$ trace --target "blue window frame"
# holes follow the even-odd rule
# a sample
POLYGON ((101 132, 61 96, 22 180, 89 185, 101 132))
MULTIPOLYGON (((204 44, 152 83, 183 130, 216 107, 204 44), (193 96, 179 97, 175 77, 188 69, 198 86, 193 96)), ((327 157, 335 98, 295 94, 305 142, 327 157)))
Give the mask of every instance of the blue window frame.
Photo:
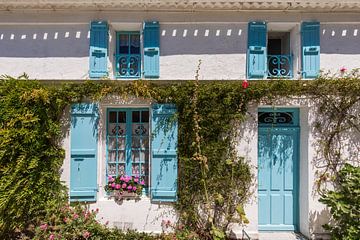
POLYGON ((116 71, 115 76, 118 78, 141 78, 141 59, 140 36, 140 32, 116 32, 116 43, 115 66, 116 71))
POLYGON ((114 109, 112 108, 107 110, 107 123, 106 144, 107 148, 106 155, 107 162, 106 169, 106 176, 119 176, 124 175, 133 176, 137 176, 145 181, 145 188, 148 188, 149 180, 149 158, 150 154, 149 149, 150 132, 149 115, 149 109, 145 108, 135 108, 131 109, 125 108, 118 108, 114 109))

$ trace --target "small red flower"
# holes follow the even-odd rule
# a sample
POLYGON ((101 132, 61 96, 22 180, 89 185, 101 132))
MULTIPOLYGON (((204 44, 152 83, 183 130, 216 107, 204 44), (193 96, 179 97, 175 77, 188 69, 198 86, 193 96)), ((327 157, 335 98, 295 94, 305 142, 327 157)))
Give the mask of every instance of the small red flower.
POLYGON ((242 83, 242 87, 245 89, 249 86, 249 82, 245 79, 242 83))
POLYGON ((343 66, 343 67, 340 68, 340 72, 344 73, 347 69, 343 66))

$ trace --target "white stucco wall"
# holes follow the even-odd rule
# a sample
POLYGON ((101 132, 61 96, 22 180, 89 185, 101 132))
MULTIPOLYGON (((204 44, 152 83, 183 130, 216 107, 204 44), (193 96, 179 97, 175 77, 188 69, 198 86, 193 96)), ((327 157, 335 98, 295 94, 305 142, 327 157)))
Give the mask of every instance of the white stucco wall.
POLYGON ((194 79, 195 71, 199 59, 203 60, 199 79, 221 80, 226 79, 244 79, 246 75, 247 23, 251 21, 264 21, 268 22, 269 31, 289 31, 291 50, 294 57, 294 78, 298 78, 301 68, 300 49, 300 22, 305 21, 316 20, 321 22, 321 47, 320 66, 323 71, 337 72, 342 65, 349 69, 360 67, 360 19, 359 14, 349 13, 322 13, 270 12, 266 14, 254 12, 196 12, 192 13, 170 12, 102 12, 94 11, 74 13, 70 11, 65 12, 59 11, 30 11, 26 12, 6 11, 0 13, 0 74, 5 74, 17 76, 25 72, 32 78, 43 79, 88 79, 89 59, 89 24, 91 20, 102 19, 109 21, 110 29, 109 58, 108 63, 109 77, 113 80, 113 55, 115 48, 115 31, 126 30, 141 30, 141 23, 145 20, 158 20, 160 24, 160 79, 168 80, 185 79, 194 79))

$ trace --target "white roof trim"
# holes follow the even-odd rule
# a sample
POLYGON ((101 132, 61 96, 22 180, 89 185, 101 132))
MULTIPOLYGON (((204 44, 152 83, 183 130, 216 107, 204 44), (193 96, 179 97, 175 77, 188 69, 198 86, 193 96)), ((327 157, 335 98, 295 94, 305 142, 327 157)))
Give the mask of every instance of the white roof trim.
POLYGON ((33 9, 43 9, 64 10, 68 9, 91 10, 136 10, 159 11, 171 10, 176 11, 193 11, 216 10, 227 10, 231 11, 252 10, 277 10, 282 11, 286 10, 293 11, 302 11, 306 10, 317 11, 360 11, 360 0, 274 0, 201 0, 116 0, 30 0, 0 0, 0 10, 33 9))

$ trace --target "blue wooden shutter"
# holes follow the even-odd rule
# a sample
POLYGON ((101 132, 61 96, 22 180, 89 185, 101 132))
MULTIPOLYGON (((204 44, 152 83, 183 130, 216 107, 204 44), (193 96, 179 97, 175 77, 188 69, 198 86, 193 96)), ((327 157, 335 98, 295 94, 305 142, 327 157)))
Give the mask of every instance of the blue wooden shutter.
POLYGON ((96 104, 87 104, 84 103, 80 104, 73 104, 71 110, 71 148, 70 152, 71 156, 70 169, 70 201, 96 201, 97 183, 97 139, 98 133, 97 129, 98 121, 98 113, 96 104))
POLYGON ((108 75, 107 68, 108 46, 108 27, 107 22, 101 21, 91 22, 90 37, 90 69, 89 74, 90 78, 96 78, 105 77, 108 75))
POLYGON ((262 78, 266 75, 267 69, 267 53, 266 46, 267 30, 267 26, 265 22, 250 22, 248 25, 248 51, 247 58, 248 74, 248 78, 262 78))
POLYGON ((303 22, 301 30, 302 38, 302 73, 304 78, 314 78, 318 76, 320 67, 320 22, 303 22))
POLYGON ((143 36, 144 38, 144 77, 149 78, 158 78, 159 76, 159 52, 160 50, 159 45, 160 47, 159 23, 155 21, 156 22, 144 22, 143 36))
POLYGON ((177 198, 177 173, 178 168, 177 159, 178 125, 177 121, 175 118, 176 109, 174 105, 168 104, 154 104, 152 110, 152 148, 151 171, 151 197, 153 201, 174 202, 177 198))

